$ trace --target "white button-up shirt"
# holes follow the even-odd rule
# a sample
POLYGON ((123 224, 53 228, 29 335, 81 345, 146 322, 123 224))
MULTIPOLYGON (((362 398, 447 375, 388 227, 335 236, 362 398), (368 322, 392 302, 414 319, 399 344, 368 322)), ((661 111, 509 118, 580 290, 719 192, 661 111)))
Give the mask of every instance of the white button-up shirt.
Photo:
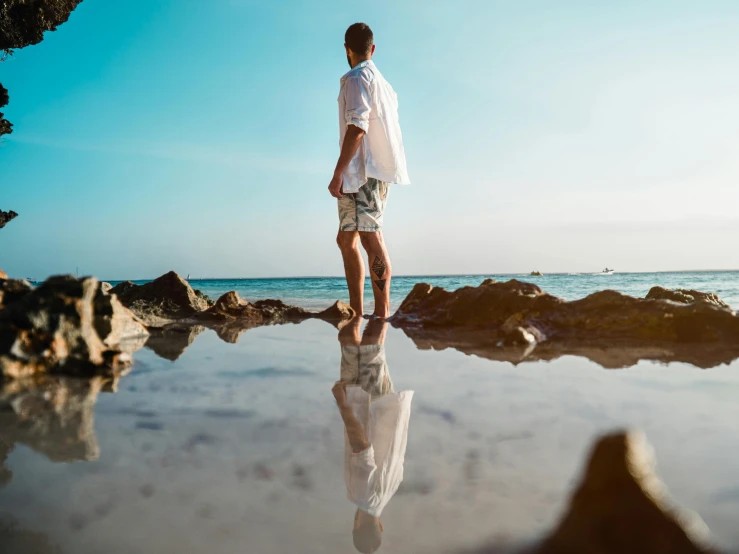
POLYGON ((343 143, 348 125, 354 125, 366 132, 357 150, 343 176, 343 193, 356 193, 371 177, 389 183, 410 184, 407 169, 401 131, 398 118, 398 102, 396 93, 371 60, 366 60, 358 64, 342 77, 338 101, 339 109, 340 149, 343 143))
POLYGON ((370 446, 362 452, 354 454, 345 431, 345 480, 348 498, 359 508, 372 516, 379 517, 387 504, 397 490, 403 479, 403 472, 413 391, 406 391, 398 393, 389 393, 374 399, 360 387, 351 385, 346 387, 347 401, 357 419, 364 429, 370 446))

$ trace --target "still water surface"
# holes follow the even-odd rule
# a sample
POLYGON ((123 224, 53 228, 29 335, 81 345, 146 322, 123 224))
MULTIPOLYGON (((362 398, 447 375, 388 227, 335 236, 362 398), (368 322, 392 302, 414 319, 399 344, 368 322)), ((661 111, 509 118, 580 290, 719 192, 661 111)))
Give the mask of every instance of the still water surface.
MULTIPOLYGON (((0 442, 9 448, 0 496, 0 539, 3 553, 38 551, 82 554, 147 552, 158 553, 341 553, 353 551, 352 528, 356 507, 346 496, 344 426, 330 388, 339 377, 342 352, 336 329, 324 322, 310 321, 302 324, 258 328, 242 334, 236 344, 223 343, 213 331, 205 330, 172 362, 146 348, 137 353, 133 371, 119 382, 118 390, 97 395, 67 389, 68 398, 46 424, 31 424, 5 405, 0 424, 0 442)), ((380 515, 384 527, 382 552, 453 553, 491 541, 526 542, 551 528, 561 514, 593 440, 602 432, 625 427, 643 430, 655 448, 659 472, 677 503, 699 512, 722 547, 739 546, 739 425, 739 363, 703 371, 684 364, 658 365, 646 362, 624 370, 606 370, 582 358, 567 357, 551 362, 524 363, 518 366, 467 356, 455 351, 421 351, 399 330, 389 328, 384 343, 384 354, 394 391, 414 391, 402 464, 402 481, 380 515)))

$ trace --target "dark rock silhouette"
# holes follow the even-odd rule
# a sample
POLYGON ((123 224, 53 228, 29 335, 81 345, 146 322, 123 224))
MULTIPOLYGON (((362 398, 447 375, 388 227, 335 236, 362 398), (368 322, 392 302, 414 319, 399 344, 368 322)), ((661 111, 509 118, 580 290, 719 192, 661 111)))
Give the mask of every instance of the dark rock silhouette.
POLYGON ((425 284, 416 285, 390 321, 405 332, 421 348, 445 349, 450 347, 492 359, 520 362, 526 360, 551 359, 570 354, 583 355, 607 367, 625 367, 645 358, 666 361, 686 361, 702 367, 710 367, 739 358, 739 318, 714 295, 695 294, 693 303, 681 303, 659 299, 638 299, 608 290, 595 293, 583 299, 569 302, 545 293, 536 285, 513 280, 503 283, 487 280, 477 287, 467 287, 451 292, 425 284))
MULTIPOLYGON (((3 53, 2 58, 11 53, 13 49, 18 49, 41 42, 46 31, 54 31, 58 26, 67 21, 71 13, 82 0, 4 0, 0 7, 0 49, 3 53)), ((3 114, 0 111, 0 136, 12 133, 12 124, 3 118, 3 114)), ((8 91, 0 85, 0 109, 8 103, 8 91)))
POLYGON ((20 280, 8 279, 3 272, 0 271, 0 308, 4 305, 8 305, 20 299, 33 289, 32 285, 27 280, 20 280))
POLYGON ((586 464, 581 478, 558 525, 542 540, 528 545, 500 544, 486 545, 467 554, 688 554, 709 554, 718 552, 711 548, 709 531, 698 515, 671 505, 665 488, 654 471, 655 462, 652 450, 642 433, 619 431, 602 436, 597 440, 586 464))
MULTIPOLYGON (((12 133, 12 125, 9 121, 4 118, 4 113, 0 110, 0 136, 12 133)), ((9 102, 9 96, 7 88, 6 90, 0 83, 0 108, 5 107, 9 102)), ((1 228, 4 224, 0 224, 1 228)))
MULTIPOLYGON (((18 214, 12 210, 8 212, 0 210, 0 228, 3 228, 5 225, 18 216, 18 214)), ((0 97, 0 107, 2 107, 2 100, 0 97)), ((0 131, 2 128, 2 124, 0 121, 0 131)), ((2 117, 2 113, 0 113, 0 120, 2 117)))
POLYGON ((88 376, 98 374, 115 375, 129 367, 131 360, 130 354, 143 345, 143 339, 149 334, 144 325, 112 295, 103 292, 97 279, 89 277, 80 279, 70 276, 57 276, 50 278, 35 289, 31 289, 23 282, 0 280, 0 378, 22 378, 41 372, 49 372, 88 376))
POLYGON ((653 554, 697 554, 710 552, 708 529, 697 515, 670 506, 665 489, 654 471, 655 460, 652 451, 644 436, 638 433, 618 432, 600 438, 592 451, 581 482, 571 498, 568 510, 558 527, 544 542, 539 550, 540 554, 590 554, 594 552, 606 554, 614 553, 653 554))

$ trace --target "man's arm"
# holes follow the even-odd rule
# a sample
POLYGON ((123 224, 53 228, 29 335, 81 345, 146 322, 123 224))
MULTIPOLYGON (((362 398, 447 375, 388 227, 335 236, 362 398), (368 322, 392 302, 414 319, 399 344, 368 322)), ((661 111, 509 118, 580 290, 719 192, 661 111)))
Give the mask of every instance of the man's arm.
POLYGON ((344 93, 346 97, 346 110, 344 116, 347 127, 340 154, 333 176, 328 188, 331 195, 337 198, 344 197, 341 190, 342 186, 343 174, 357 151, 363 137, 369 128, 369 122, 372 104, 371 99, 370 84, 365 77, 349 77, 344 86, 344 93))
POLYGON ((343 142, 341 152, 331 181, 329 186, 329 190, 332 195, 337 198, 343 197, 341 191, 343 174, 354 156, 365 133, 362 129, 350 124, 347 128, 346 134, 343 142))
POLYGON ((346 383, 339 381, 334 386, 332 390, 342 417, 353 453, 359 453, 369 448, 370 443, 367 439, 365 432, 362 426, 356 418, 351 408, 346 401, 346 383))

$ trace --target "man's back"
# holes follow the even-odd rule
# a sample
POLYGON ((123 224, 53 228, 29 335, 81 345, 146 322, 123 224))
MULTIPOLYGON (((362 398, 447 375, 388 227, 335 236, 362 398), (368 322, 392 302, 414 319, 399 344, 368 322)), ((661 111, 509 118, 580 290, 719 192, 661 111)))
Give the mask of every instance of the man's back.
POLYGON ((366 132, 363 141, 344 174, 344 192, 357 192, 369 177, 388 183, 409 184, 401 130, 399 123, 397 94, 378 69, 372 60, 367 60, 358 64, 341 78, 341 86, 338 100, 339 108, 340 147, 343 143, 348 125, 354 125, 366 132))

